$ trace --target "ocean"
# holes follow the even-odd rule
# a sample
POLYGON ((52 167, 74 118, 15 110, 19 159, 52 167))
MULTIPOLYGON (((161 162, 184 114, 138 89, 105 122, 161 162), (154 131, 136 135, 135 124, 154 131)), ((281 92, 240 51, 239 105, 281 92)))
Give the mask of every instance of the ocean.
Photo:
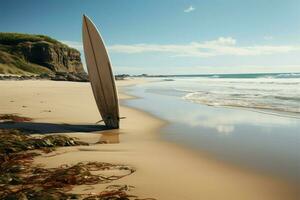
POLYGON ((164 89, 178 93, 182 98, 186 100, 211 106, 226 106, 239 107, 253 109, 257 109, 261 111, 298 117, 300 113, 300 73, 272 73, 268 74, 231 74, 209 75, 178 75, 166 80, 172 80, 177 82, 175 83, 169 83, 158 89, 159 92, 164 89))
POLYGON ((181 75, 149 78, 150 83, 132 86, 125 89, 128 93, 141 98, 125 101, 126 105, 146 111, 169 122, 161 131, 162 139, 173 142, 194 150, 206 153, 216 159, 238 165, 242 167, 300 183, 300 81, 300 73, 274 73, 272 74, 232 74, 198 75, 181 75))

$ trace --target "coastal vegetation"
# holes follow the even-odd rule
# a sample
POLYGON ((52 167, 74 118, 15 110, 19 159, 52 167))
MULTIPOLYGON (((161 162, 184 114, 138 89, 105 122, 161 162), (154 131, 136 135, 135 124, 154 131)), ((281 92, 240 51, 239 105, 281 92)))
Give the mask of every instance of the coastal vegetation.
POLYGON ((21 75, 36 75, 45 74, 52 75, 58 72, 75 73, 84 73, 79 51, 73 48, 69 47, 65 44, 48 36, 42 35, 38 35, 18 33, 0 33, 0 74, 21 75))
POLYGON ((68 46, 48 36, 42 35, 38 35, 19 33, 0 33, 0 38, 1 44, 10 45, 16 45, 20 43, 27 42, 46 42, 54 44, 63 45, 66 47, 68 46))

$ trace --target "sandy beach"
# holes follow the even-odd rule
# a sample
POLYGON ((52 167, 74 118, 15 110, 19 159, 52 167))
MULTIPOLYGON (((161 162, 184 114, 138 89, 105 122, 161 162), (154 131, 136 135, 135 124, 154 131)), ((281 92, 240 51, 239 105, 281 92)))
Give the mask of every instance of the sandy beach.
MULTIPOLYGON (((127 184, 135 187, 131 192, 142 198, 150 197, 157 199, 169 200, 180 199, 193 200, 198 199, 213 200, 217 199, 244 200, 294 200, 299 199, 300 192, 299 187, 275 178, 266 176, 225 163, 217 161, 205 154, 197 153, 174 144, 161 140, 159 136, 160 130, 167 122, 154 117, 148 113, 121 105, 120 111, 122 119, 120 130, 103 130, 103 125, 95 126, 97 121, 101 120, 99 115, 89 83, 62 82, 48 81, 0 81, 0 114, 16 114, 33 118, 29 125, 33 128, 42 130, 42 133, 65 134, 77 137, 82 140, 91 143, 95 143, 99 141, 105 141, 109 144, 96 144, 88 146, 70 147, 59 148, 56 156, 40 156, 35 159, 35 164, 42 164, 46 167, 54 167, 64 164, 70 164, 82 161, 97 161, 130 165, 135 168, 136 172, 129 176, 113 182, 113 184, 127 184)), ((134 98, 124 93, 121 87, 133 84, 146 84, 146 80, 138 79, 117 81, 117 85, 119 89, 119 97, 122 101, 127 99, 134 98)), ((92 187, 84 186, 76 187, 73 192, 100 192, 107 184, 100 184, 92 187)))

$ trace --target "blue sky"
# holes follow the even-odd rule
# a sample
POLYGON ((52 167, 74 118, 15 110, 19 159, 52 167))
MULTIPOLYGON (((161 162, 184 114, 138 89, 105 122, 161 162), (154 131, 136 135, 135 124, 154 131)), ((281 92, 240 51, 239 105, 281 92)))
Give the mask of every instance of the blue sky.
POLYGON ((46 34, 77 48, 82 52, 81 37, 82 14, 86 14, 94 21, 101 33, 107 45, 115 72, 135 74, 145 73, 154 74, 190 74, 213 73, 288 72, 300 72, 300 0, 294 0, 195 0, 43 0, 0 0, 0 32, 18 32, 40 34, 46 34))

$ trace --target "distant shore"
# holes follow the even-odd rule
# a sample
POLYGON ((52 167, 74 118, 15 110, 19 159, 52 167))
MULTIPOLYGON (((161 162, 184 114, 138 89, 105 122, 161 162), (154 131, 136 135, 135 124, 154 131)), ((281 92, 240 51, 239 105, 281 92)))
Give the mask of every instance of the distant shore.
MULTIPOLYGON (((49 74, 45 73, 38 75, 27 75, 7 74, 0 74, 0 80, 13 80, 17 81, 28 80, 43 80, 62 81, 82 82, 89 82, 89 78, 87 73, 83 72, 84 73, 65 72, 55 72, 57 73, 49 74)), ((130 76, 128 75, 116 75, 115 78, 117 80, 124 80, 130 76)))
MULTIPOLYGON (((84 147, 71 147, 58 149, 57 155, 52 157, 40 156, 35 159, 35 164, 42 164, 48 167, 55 167, 62 164, 69 164, 82 161, 97 161, 126 164, 134 167, 137 171, 133 174, 116 181, 115 184, 127 184, 135 186, 132 192, 140 197, 152 197, 156 199, 170 200, 179 199, 195 199, 268 200, 296 200, 299 196, 298 187, 277 179, 265 176, 217 161, 209 157, 196 155, 193 151, 182 148, 174 144, 162 141, 159 135, 160 129, 164 126, 165 122, 145 112, 124 106, 120 108, 121 117, 127 117, 121 120, 121 129, 95 132, 74 131, 77 124, 83 126, 94 125, 100 118, 89 83, 62 82, 33 80, 26 81, 0 81, 1 99, 0 108, 1 114, 14 113, 35 119, 33 125, 39 129, 41 125, 55 127, 53 134, 61 133, 76 137, 87 142, 98 142, 101 138, 109 144, 101 144, 84 147), (67 124, 74 125, 73 131, 63 131, 59 128, 61 124, 67 124)), ((124 93, 121 87, 133 84, 142 84, 147 82, 141 78, 123 81, 117 81, 120 99, 127 100, 134 98, 124 93)), ((108 184, 100 184, 92 187, 84 186, 76 187, 73 192, 81 193, 86 192, 98 192, 108 184)))

